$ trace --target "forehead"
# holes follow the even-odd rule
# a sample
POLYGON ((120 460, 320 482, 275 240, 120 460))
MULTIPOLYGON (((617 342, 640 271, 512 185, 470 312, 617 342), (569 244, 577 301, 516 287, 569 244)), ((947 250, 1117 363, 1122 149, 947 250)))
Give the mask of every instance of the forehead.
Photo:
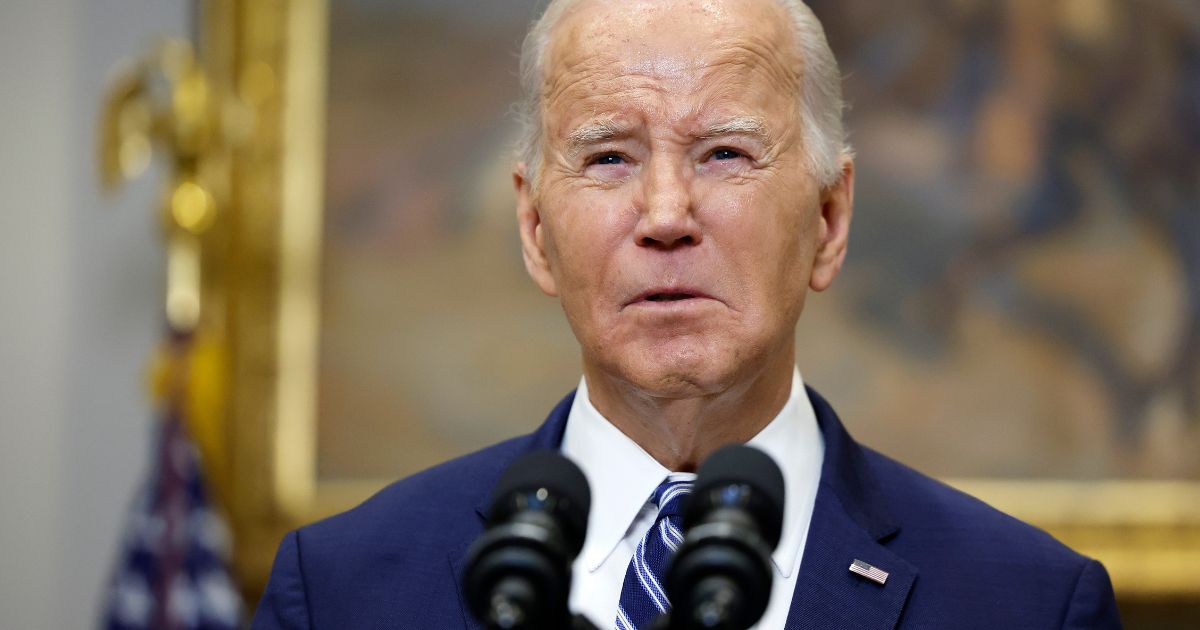
MULTIPOLYGON (((595 114, 631 105, 649 95, 765 107, 783 101, 790 103, 799 85, 800 61, 787 14, 774 0, 628 0, 612 2, 581 0, 566 12, 550 34, 543 85, 543 103, 548 117, 569 116, 581 109, 595 114)), ((693 102, 690 107, 704 107, 703 103, 693 102)))

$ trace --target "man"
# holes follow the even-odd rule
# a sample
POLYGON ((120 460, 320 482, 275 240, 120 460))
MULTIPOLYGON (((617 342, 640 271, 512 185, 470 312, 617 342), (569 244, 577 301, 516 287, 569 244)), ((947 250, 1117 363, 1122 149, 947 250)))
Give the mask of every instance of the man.
POLYGON ((477 628, 463 606, 458 586, 465 549, 484 528, 482 515, 497 477, 514 458, 534 448, 559 448, 583 468, 594 494, 588 536, 575 566, 570 605, 601 627, 642 628, 650 617, 668 606, 657 589, 661 565, 635 579, 656 527, 673 518, 666 504, 687 489, 691 471, 720 445, 745 441, 766 451, 784 471, 786 494, 783 537, 772 557, 775 585, 760 628, 1119 628, 1112 590, 1105 569, 1034 529, 853 442, 826 401, 805 388, 794 366, 794 331, 808 292, 829 288, 845 257, 853 199, 854 165, 843 138, 838 70, 816 18, 796 0, 555 0, 529 34, 522 59, 529 123, 523 158, 514 173, 523 256, 532 279, 546 294, 558 297, 581 347, 584 377, 576 393, 562 401, 538 432, 453 461, 392 485, 360 507, 286 536, 254 624, 259 628, 477 628))

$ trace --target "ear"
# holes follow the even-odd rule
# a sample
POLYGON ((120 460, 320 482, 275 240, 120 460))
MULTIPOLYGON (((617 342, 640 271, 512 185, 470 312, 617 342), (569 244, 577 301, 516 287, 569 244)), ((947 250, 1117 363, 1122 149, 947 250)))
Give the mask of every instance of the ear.
POLYGON ((524 163, 518 163, 513 173, 513 181, 517 199, 517 217, 519 233, 522 245, 522 253, 526 269, 535 284, 548 296, 557 296, 557 290, 545 244, 545 235, 540 213, 524 163))
POLYGON ((841 268, 847 251, 849 228, 853 210, 855 169, 852 157, 848 155, 842 157, 842 166, 838 181, 822 190, 816 254, 809 286, 815 291, 823 291, 831 285, 841 268))

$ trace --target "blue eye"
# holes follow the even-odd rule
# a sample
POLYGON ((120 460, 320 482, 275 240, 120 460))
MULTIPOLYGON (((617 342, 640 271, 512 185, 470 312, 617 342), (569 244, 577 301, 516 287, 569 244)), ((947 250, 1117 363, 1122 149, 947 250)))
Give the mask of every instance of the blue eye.
POLYGON ((605 165, 615 165, 622 164, 626 161, 619 155, 615 154, 604 154, 594 159, 592 164, 605 165))
POLYGON ((716 160, 726 160, 735 159, 742 156, 741 153, 731 149, 718 149, 712 153, 712 158, 716 160))

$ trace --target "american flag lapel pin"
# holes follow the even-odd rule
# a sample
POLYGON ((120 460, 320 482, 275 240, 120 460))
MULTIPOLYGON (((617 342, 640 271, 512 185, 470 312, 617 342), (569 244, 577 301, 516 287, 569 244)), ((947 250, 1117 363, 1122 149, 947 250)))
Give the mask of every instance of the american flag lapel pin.
POLYGON ((849 567, 849 571, 882 585, 885 584, 889 575, 888 572, 882 570, 864 561, 855 558, 849 567))

